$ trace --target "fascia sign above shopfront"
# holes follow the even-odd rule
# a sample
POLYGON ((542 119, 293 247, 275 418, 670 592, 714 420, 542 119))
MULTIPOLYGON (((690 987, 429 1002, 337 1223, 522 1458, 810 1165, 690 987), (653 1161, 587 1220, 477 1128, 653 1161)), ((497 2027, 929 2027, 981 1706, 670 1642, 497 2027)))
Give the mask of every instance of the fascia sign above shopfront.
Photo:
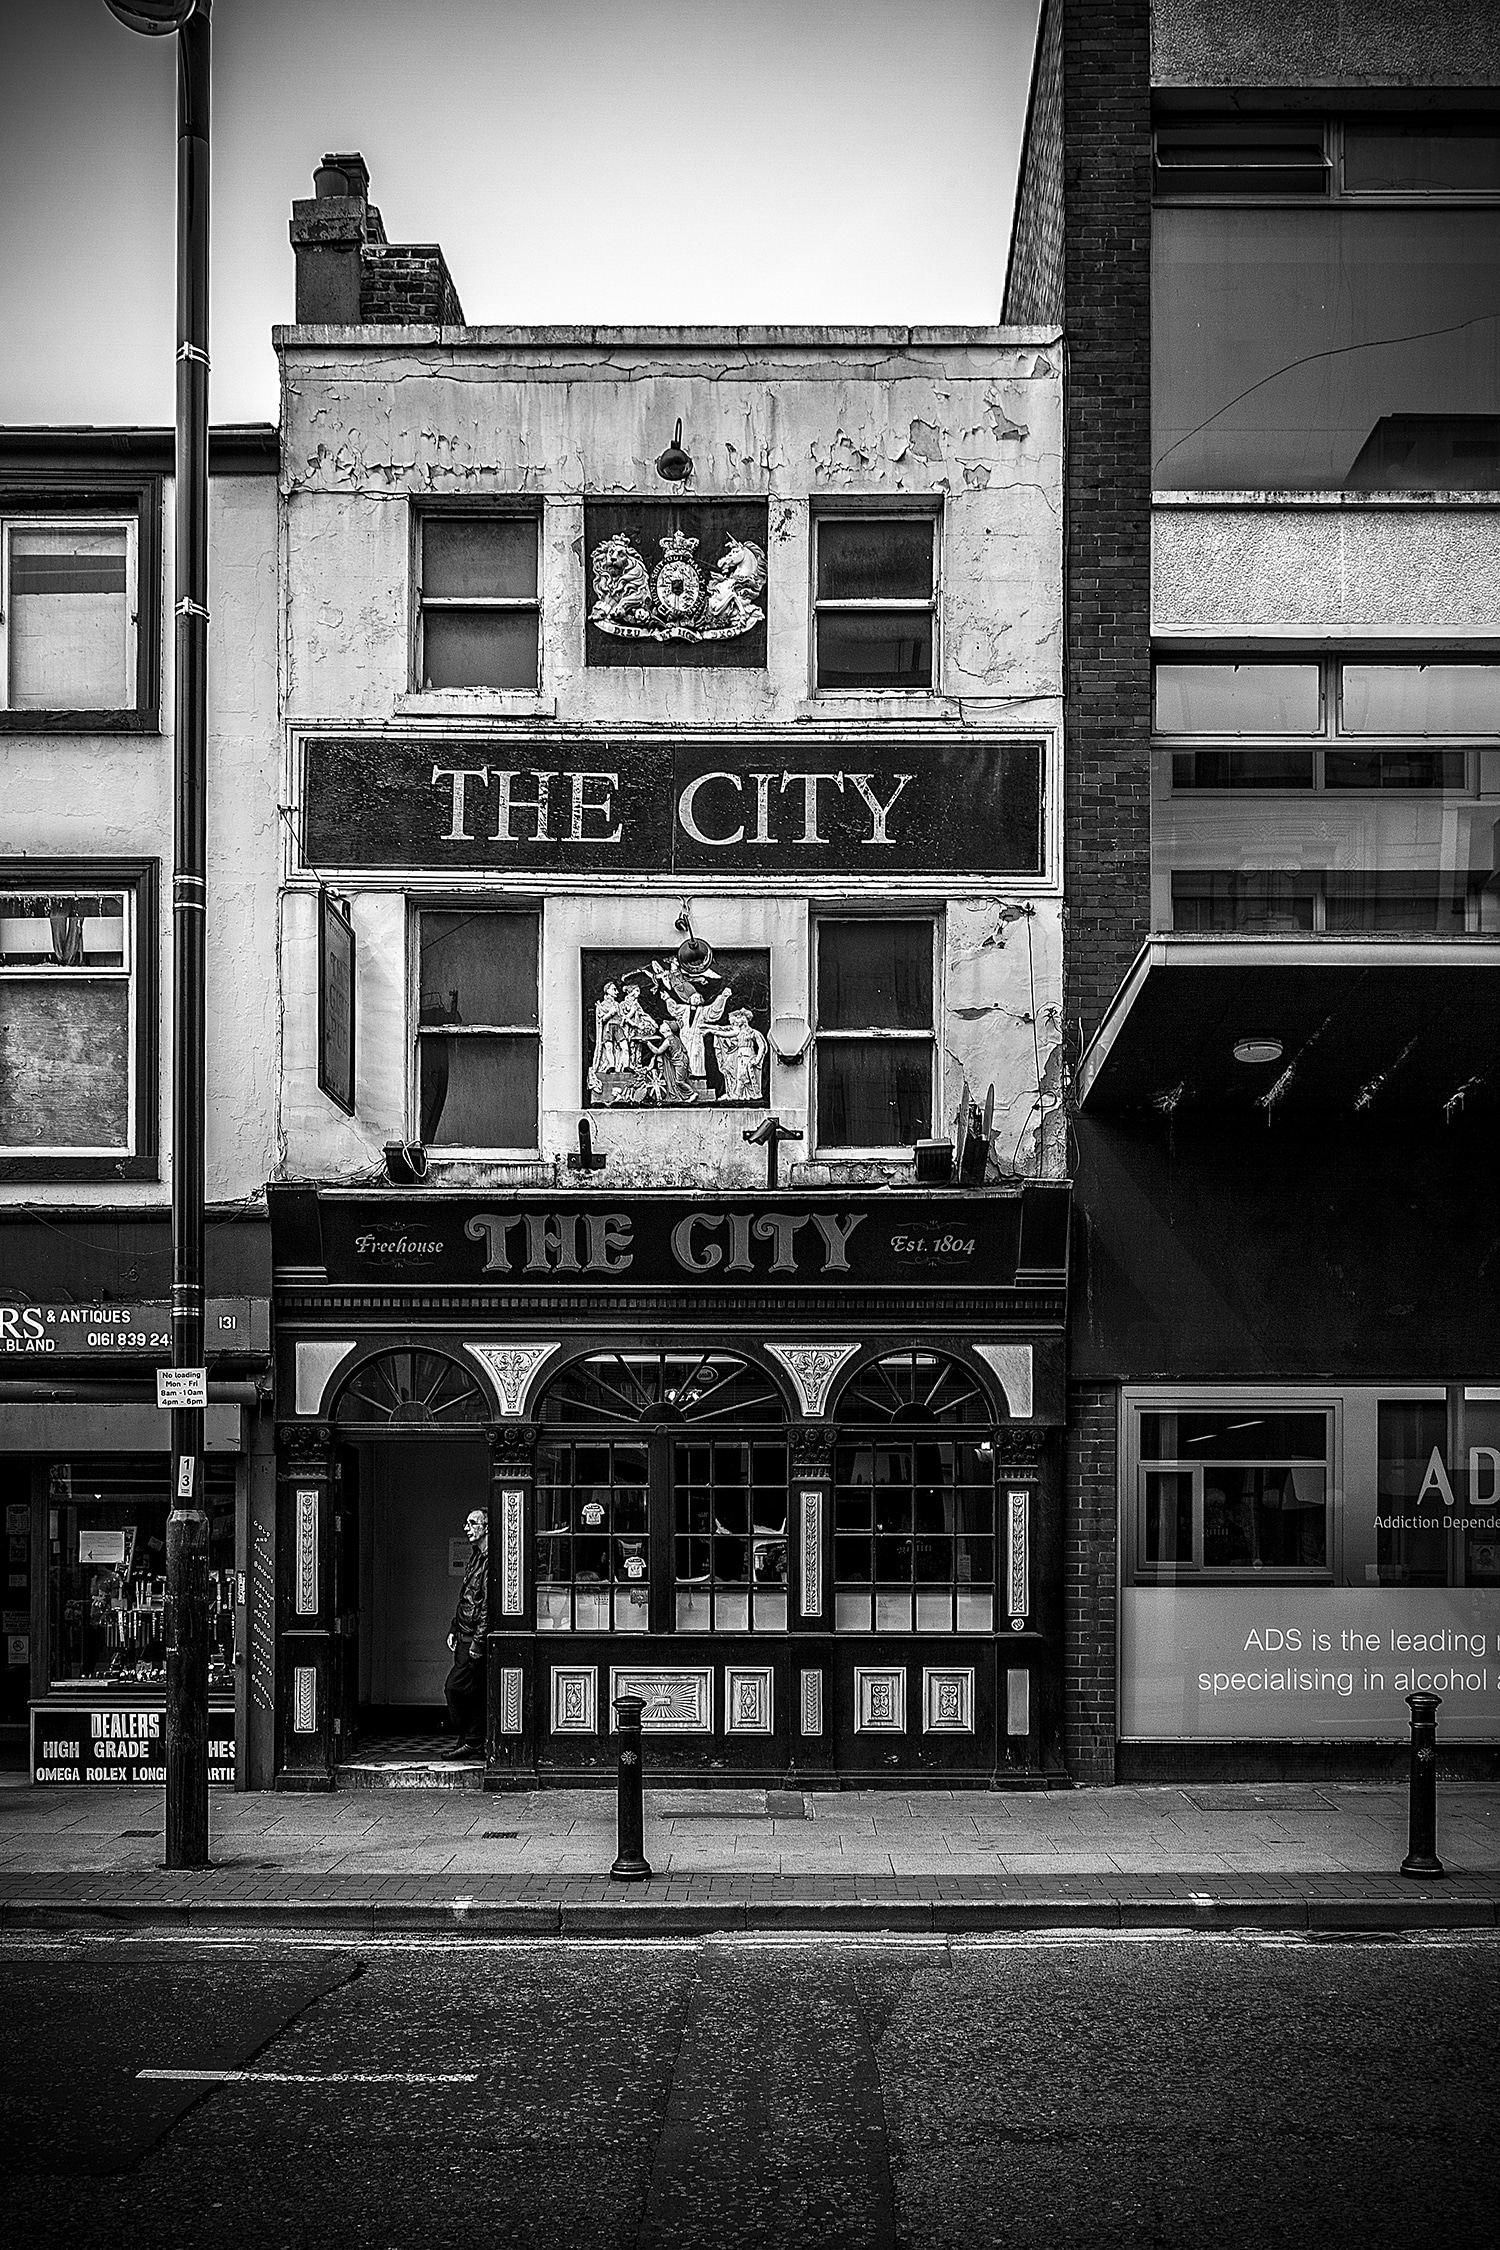
POLYGON ((1041 874, 1044 744, 1037 736, 999 738, 951 728, 879 744, 849 739, 800 743, 750 737, 506 737, 504 749, 431 735, 307 737, 302 744, 302 844, 305 863, 321 869, 434 868, 592 873, 714 871, 721 876, 804 876, 821 872, 1014 876, 1041 874))
MULTIPOLYGON (((755 1203, 666 1196, 593 1203, 497 1201, 439 1197, 391 1199, 336 1196, 320 1199, 321 1255, 330 1281, 470 1281, 742 1287, 839 1282, 879 1287, 1006 1288, 1022 1279, 1027 1225, 1058 1243, 1047 1255, 1060 1261, 1065 1251, 1065 1215, 1052 1225, 1054 1201, 1066 1212, 1067 1190, 1042 1188, 1019 1194, 968 1197, 873 1195, 860 1198, 797 1196, 755 1203)), ((1037 1269, 1036 1280, 1062 1285, 1061 1263, 1037 1269)))

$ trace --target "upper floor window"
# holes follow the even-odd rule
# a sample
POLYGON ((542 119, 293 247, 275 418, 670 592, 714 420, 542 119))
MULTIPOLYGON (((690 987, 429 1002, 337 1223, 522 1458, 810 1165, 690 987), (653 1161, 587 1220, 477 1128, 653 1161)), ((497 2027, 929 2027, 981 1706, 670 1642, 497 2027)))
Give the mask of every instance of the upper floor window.
POLYGON ((820 690, 930 690, 934 682, 934 623, 936 607, 936 520, 931 514, 815 516, 815 679, 820 690))
POLYGON ((538 518, 532 513, 422 513, 416 519, 417 558, 416 683, 422 689, 474 688, 536 690, 539 674, 538 518))
POLYGON ((1500 930, 1496 849, 1500 804, 1500 664, 1490 662, 1374 657, 1159 660, 1155 668, 1153 811, 1153 926, 1196 932, 1324 932, 1464 936, 1500 930))
POLYGON ((816 1129, 818 1149, 888 1150, 908 1147, 932 1131, 936 1050, 934 969, 937 926, 931 918, 900 920, 820 920, 816 927, 816 1129))
POLYGON ((153 870, 143 866, 13 864, 0 874, 0 1176, 11 1179, 120 1176, 147 1168, 154 1153, 153 870))
POLYGON ((140 670, 140 528, 137 516, 57 512, 0 514, 0 708, 7 714, 91 714, 106 717, 137 711, 142 702, 140 670))
POLYGON ((445 1152, 533 1151, 538 1146, 539 1028, 539 917, 535 912, 459 906, 423 910, 418 917, 418 994, 415 1067, 419 1138, 426 1147, 445 1152))
POLYGON ((1500 119, 1493 118, 1369 116, 1165 119, 1157 128, 1152 261, 1152 476, 1157 489, 1500 489, 1500 262, 1493 253, 1500 188, 1500 119))

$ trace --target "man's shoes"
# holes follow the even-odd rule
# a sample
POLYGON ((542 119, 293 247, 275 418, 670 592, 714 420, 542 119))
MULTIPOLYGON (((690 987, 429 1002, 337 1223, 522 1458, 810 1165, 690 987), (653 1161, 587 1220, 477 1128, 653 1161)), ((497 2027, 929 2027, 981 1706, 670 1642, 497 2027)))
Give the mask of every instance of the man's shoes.
POLYGON ((473 1747, 465 1743, 459 1743, 451 1746, 440 1754, 443 1762, 469 1761, 474 1755, 473 1747))

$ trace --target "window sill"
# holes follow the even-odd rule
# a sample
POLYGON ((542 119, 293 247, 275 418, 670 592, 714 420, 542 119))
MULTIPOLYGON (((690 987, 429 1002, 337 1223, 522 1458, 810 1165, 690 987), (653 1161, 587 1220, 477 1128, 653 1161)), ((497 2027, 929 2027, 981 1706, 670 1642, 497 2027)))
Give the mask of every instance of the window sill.
POLYGON ((803 708, 805 717, 824 719, 842 716, 863 720, 878 717, 928 720, 939 718, 960 722, 963 716, 961 699, 925 689, 900 690, 882 689, 815 689, 803 708))
POLYGON ((496 717, 547 718, 556 717, 556 698, 534 690, 508 690, 477 688, 409 691, 396 698, 395 717, 404 718, 492 719, 496 717))
POLYGON ((0 735, 158 735, 161 731, 158 711, 152 710, 0 710, 0 735))
POLYGON ((132 1181, 156 1181, 160 1176, 157 1158, 143 1156, 40 1156, 18 1153, 13 1156, 0 1151, 0 1184, 132 1181))

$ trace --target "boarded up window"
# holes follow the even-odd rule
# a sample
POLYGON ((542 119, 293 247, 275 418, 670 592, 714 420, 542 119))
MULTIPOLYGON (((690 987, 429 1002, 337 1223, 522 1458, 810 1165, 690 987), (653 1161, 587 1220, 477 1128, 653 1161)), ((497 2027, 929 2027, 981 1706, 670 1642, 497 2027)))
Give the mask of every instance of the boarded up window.
POLYGON ((135 704, 135 609, 133 525, 123 521, 115 524, 13 522, 5 527, 5 605, 6 707, 17 710, 126 710, 135 704))
POLYGON ((128 1153, 132 1145, 131 1059, 133 1039, 130 921, 126 894, 38 893, 0 894, 0 1148, 33 1154, 128 1153))

